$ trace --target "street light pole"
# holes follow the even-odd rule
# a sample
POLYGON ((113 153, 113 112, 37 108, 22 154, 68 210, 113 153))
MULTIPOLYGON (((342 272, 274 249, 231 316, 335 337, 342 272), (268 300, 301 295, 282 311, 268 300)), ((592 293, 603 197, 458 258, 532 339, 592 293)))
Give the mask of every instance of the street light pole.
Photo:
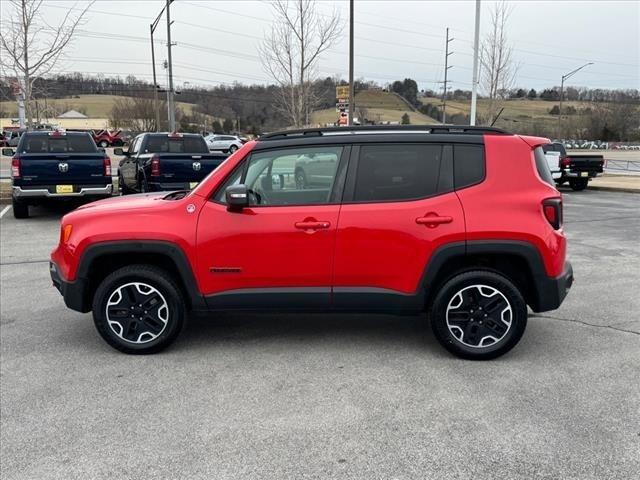
POLYGON ((593 62, 589 62, 574 70, 562 76, 561 81, 560 100, 559 104, 557 137, 561 137, 561 124, 563 103, 564 89, 564 84, 565 80, 572 76, 579 71, 589 65, 593 65, 593 62))
POLYGON ((479 52, 479 34, 480 24, 481 0, 476 0, 475 28, 474 37, 474 51, 473 64, 472 95, 470 117, 470 126, 475 126, 476 122, 477 98, 477 90, 479 79, 479 70, 478 66, 479 52))
POLYGON ((171 50, 172 46, 171 37, 170 5, 173 0, 166 0, 167 33, 168 61, 169 88, 168 91, 168 104, 169 131, 173 133, 176 129, 175 120, 174 93, 172 67, 172 57, 171 50))
POLYGON ((349 103, 348 126, 353 126, 353 119, 355 112, 354 78, 354 0, 350 0, 350 15, 349 38, 349 103))

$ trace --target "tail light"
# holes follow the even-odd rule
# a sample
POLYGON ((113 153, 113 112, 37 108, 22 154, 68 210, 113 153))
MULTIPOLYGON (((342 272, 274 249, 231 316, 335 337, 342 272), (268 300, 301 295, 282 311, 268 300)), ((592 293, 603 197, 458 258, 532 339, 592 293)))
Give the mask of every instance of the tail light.
POLYGON ((563 222, 563 213, 562 198, 548 198, 550 199, 545 199, 542 203, 543 212, 545 217, 551 226, 556 230, 561 229, 563 222))
POLYGON ((570 165, 571 161, 569 157, 567 156, 563 156, 559 158, 561 159, 560 160, 559 164, 560 168, 568 168, 570 165))
POLYGON ((110 157, 106 156, 105 156, 103 160, 104 176, 111 177, 112 173, 111 161, 110 157))
POLYGON ((11 161, 11 174, 13 178, 19 178, 21 175, 21 162, 19 157, 18 156, 14 156, 11 161))
POLYGON ((151 175, 154 176, 160 176, 161 172, 160 167, 160 160, 159 156, 155 155, 154 155, 151 160, 151 175))

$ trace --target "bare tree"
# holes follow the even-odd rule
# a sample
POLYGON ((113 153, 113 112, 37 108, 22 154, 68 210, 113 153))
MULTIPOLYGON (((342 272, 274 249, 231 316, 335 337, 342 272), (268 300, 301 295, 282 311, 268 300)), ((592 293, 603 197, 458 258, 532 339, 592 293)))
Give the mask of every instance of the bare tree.
POLYGON ((7 76, 11 75, 17 79, 23 91, 25 100, 25 112, 28 125, 32 123, 33 116, 31 103, 34 83, 37 79, 51 72, 59 61, 65 49, 70 43, 78 26, 82 23, 87 11, 93 2, 90 3, 75 16, 71 13, 78 10, 74 5, 68 9, 61 23, 56 26, 50 25, 41 9, 43 5, 43 0, 10 0, 11 8, 4 8, 2 26, 0 33, 0 55, 3 59, 1 66, 0 74, 7 76))
POLYGON ((275 19, 270 35, 265 39, 260 48, 264 68, 273 78, 279 87, 276 98, 277 106, 285 116, 292 126, 299 127, 309 123, 309 117, 318 100, 313 87, 313 82, 317 77, 316 66, 320 55, 335 43, 342 31, 342 27, 339 14, 335 12, 331 15, 325 16, 316 11, 315 0, 295 0, 291 3, 287 0, 276 0, 273 4, 275 19))
MULTIPOLYGON (((124 128, 129 129, 135 132, 156 131, 155 103, 153 98, 137 97, 123 97, 115 100, 109 116, 109 123, 113 128, 120 129, 124 128)), ((166 110, 166 100, 162 100, 160 108, 166 110)), ((166 127, 166 125, 162 125, 161 128, 166 127)))
POLYGON ((514 85, 518 67, 513 59, 512 50, 507 38, 506 28, 512 9, 504 0, 494 4, 490 14, 491 28, 481 45, 480 57, 481 65, 481 75, 480 82, 489 100, 487 114, 489 123, 494 120, 498 107, 498 100, 503 99, 507 96, 508 92, 514 85))

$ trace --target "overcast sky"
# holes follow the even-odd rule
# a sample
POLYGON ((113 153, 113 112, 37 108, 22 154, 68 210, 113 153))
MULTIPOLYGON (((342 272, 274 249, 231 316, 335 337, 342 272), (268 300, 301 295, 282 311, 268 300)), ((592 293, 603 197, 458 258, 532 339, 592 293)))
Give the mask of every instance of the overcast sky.
MULTIPOLYGON (((640 2, 636 1, 514 1, 508 31, 515 58, 520 66, 516 85, 538 89, 559 84, 562 75, 589 61, 594 63, 571 78, 569 85, 605 88, 640 88, 640 2)), ((445 28, 450 27, 453 38, 450 76, 453 88, 470 89, 475 2, 458 0, 440 1, 377 1, 355 0, 355 76, 384 83, 407 77, 416 79, 421 89, 436 89, 443 76, 445 28)), ((257 47, 270 28, 273 17, 272 8, 267 1, 176 0, 172 6, 172 38, 178 45, 173 49, 174 75, 177 87, 186 83, 204 85, 238 82, 247 83, 265 83, 270 80, 261 65, 257 47)), ((164 4, 164 0, 99 0, 92 7, 78 37, 69 49, 61 71, 124 76, 130 74, 147 79, 151 78, 149 26, 164 4)), ((345 26, 343 38, 320 59, 319 75, 348 77, 348 1, 317 1, 319 11, 329 15, 334 9, 340 13, 345 26)), ((45 0, 44 10, 51 25, 55 24, 75 2, 59 0, 45 0)), ((162 83, 166 82, 161 64, 166 57, 166 24, 161 23, 157 31, 156 57, 162 83)), ((481 37, 487 33, 491 1, 482 0, 481 37)), ((4 17, 8 4, 2 0, 0 14, 4 17)))

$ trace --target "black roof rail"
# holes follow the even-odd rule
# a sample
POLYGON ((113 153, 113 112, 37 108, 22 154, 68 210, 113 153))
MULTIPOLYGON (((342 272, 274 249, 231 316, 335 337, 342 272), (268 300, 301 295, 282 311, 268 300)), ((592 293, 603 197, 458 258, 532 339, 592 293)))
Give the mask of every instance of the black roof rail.
POLYGON ((390 131, 397 132, 422 133, 437 134, 478 134, 476 135, 486 134, 511 135, 512 134, 500 128, 480 126, 450 125, 371 125, 369 126, 331 127, 321 128, 314 128, 287 130, 270 133, 259 137, 259 141, 301 137, 322 136, 326 134, 346 134, 362 132, 390 131))

